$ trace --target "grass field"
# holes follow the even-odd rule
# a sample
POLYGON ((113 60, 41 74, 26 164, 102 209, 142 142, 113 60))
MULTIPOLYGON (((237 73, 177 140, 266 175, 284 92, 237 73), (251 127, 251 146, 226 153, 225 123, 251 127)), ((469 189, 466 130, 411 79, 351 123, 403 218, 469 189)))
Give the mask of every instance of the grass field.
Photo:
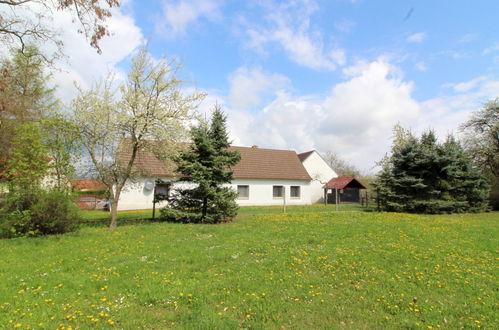
POLYGON ((354 329, 417 328, 431 329, 442 328, 499 328, 497 279, 498 271, 498 213, 428 216, 401 214, 351 212, 328 213, 295 213, 239 217, 234 223, 219 225, 186 225, 162 223, 126 225, 111 233, 105 227, 85 227, 75 233, 52 237, 0 240, 0 328, 135 328, 282 328, 291 329, 336 328, 354 329))
MULTIPOLYGON (((337 206, 333 205, 313 204, 315 205, 295 206, 286 206, 286 213, 294 214, 297 213, 314 213, 335 212, 337 206)), ((255 215, 278 214, 285 212, 283 206, 257 206, 255 207, 240 207, 238 213, 240 216, 255 215)), ((126 221, 133 219, 147 219, 152 218, 152 209, 147 210, 142 210, 120 211, 118 218, 126 221)), ((111 217, 110 212, 99 210, 81 210, 81 215, 83 220, 110 220, 111 217)), ((338 211, 370 211, 374 209, 374 204, 367 208, 357 204, 342 204, 338 206, 338 211)), ((156 211, 156 217, 159 217, 159 208, 156 211)))

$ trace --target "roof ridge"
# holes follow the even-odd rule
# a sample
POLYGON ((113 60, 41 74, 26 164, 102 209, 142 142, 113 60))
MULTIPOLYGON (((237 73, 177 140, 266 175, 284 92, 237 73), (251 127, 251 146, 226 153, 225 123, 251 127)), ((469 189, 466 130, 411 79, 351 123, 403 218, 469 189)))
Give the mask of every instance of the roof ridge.
POLYGON ((295 152, 296 154, 296 151, 291 149, 283 149, 265 148, 257 147, 249 146, 251 147, 243 146, 238 146, 232 145, 229 147, 239 148, 252 149, 263 150, 280 151, 295 152))

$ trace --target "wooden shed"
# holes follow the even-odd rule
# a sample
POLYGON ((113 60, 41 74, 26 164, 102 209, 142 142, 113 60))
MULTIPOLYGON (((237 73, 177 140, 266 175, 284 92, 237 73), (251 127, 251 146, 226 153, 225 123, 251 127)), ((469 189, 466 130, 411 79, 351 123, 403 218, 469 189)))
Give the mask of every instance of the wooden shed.
POLYGON ((366 189, 368 188, 357 179, 353 177, 338 177, 331 179, 327 184, 323 185, 325 201, 329 204, 336 204, 337 200, 338 204, 343 203, 360 203, 360 189, 366 189), (335 196, 337 192, 338 196, 335 196))

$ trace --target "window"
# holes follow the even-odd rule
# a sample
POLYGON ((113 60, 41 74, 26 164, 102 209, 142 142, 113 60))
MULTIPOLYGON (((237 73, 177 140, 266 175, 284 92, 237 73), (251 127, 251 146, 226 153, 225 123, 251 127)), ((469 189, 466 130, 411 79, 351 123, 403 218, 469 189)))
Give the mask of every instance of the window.
POLYGON ((300 198, 300 188, 302 187, 298 186, 291 186, 290 189, 290 197, 293 198, 300 198))
POLYGON ((240 195, 237 197, 241 199, 245 199, 249 198, 249 186, 247 185, 238 185, 237 188, 238 195, 240 195))
POLYGON ((276 198, 282 198, 283 196, 283 186, 273 186, 273 197, 276 198))

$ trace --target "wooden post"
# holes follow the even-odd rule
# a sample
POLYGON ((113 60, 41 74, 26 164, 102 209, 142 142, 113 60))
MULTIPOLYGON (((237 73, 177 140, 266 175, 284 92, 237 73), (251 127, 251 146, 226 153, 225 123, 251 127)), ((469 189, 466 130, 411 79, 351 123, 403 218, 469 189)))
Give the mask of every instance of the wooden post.
POLYGON ((379 188, 376 189, 377 194, 376 198, 377 202, 377 211, 380 212, 380 199, 379 188))
POLYGON ((286 213, 286 190, 284 185, 283 187, 283 203, 284 213, 286 213))
POLYGON ((339 197, 338 194, 338 189, 339 188, 335 187, 335 206, 336 204, 335 208, 337 212, 338 210, 339 197))
POLYGON ((156 196, 156 184, 155 184, 153 192, 153 204, 152 219, 154 222, 155 218, 155 212, 156 196))

